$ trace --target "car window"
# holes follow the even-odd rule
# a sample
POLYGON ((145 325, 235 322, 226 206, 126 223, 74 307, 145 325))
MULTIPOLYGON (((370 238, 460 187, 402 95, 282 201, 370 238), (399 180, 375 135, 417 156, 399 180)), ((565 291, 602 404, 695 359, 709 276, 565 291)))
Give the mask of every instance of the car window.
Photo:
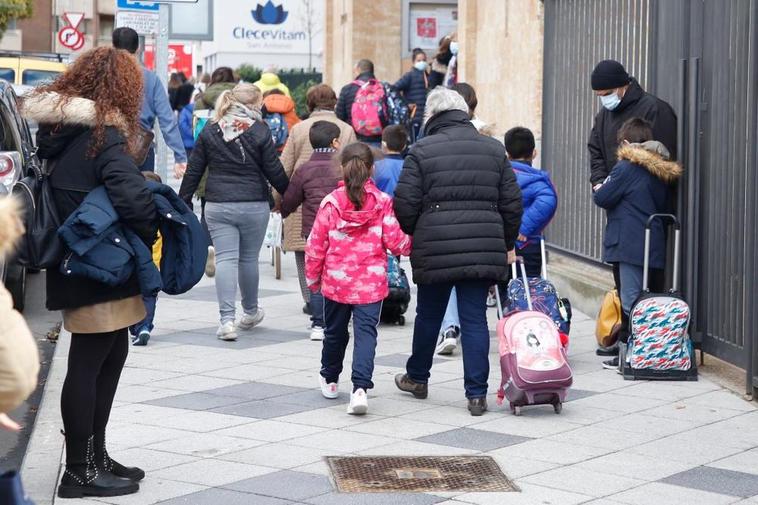
POLYGON ((12 84, 15 82, 15 70, 8 68, 0 68, 0 79, 6 80, 8 82, 12 84))
POLYGON ((61 73, 56 71, 48 71, 27 69, 22 72, 22 85, 36 86, 50 82, 56 78, 61 73))
POLYGON ((0 150, 7 151, 20 151, 19 147, 21 140, 18 136, 17 130, 14 126, 14 118, 10 111, 4 103, 0 102, 0 127, 2 131, 0 139, 0 150))

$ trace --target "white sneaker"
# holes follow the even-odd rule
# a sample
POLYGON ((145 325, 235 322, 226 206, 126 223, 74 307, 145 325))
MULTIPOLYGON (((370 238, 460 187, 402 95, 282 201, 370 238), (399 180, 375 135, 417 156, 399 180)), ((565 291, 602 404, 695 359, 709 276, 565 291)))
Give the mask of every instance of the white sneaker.
POLYGON ((244 314, 240 320, 237 325, 237 329, 244 331, 249 331, 262 322, 265 316, 264 310, 259 306, 254 314, 244 314))
POLYGON ((363 415, 367 413, 368 409, 367 392, 363 389, 358 389, 351 394, 350 402, 347 409, 347 413, 351 415, 363 415))
POLYGON ((452 355, 456 350, 458 345, 459 331, 454 327, 450 327, 443 331, 440 335, 439 343, 436 349, 436 353, 439 355, 452 355))
POLYGON ((312 326, 311 328, 310 339, 312 341, 323 341, 325 336, 325 329, 321 327, 317 326, 312 326))
POLYGON ((217 331, 217 335, 218 339, 226 341, 233 341, 237 340, 237 335, 234 323, 235 322, 229 321, 220 325, 217 331))
POLYGON ((208 246, 208 254, 205 268, 205 272, 206 276, 210 278, 214 277, 216 272, 215 255, 215 248, 212 246, 208 246))
POLYGON ((338 398, 339 394, 338 387, 338 383, 327 383, 325 378, 319 374, 319 379, 321 391, 323 396, 328 399, 334 399, 338 398))
POLYGON ((487 297, 486 306, 490 308, 495 307, 496 307, 497 303, 497 299, 495 294, 493 293, 495 292, 490 292, 487 297))

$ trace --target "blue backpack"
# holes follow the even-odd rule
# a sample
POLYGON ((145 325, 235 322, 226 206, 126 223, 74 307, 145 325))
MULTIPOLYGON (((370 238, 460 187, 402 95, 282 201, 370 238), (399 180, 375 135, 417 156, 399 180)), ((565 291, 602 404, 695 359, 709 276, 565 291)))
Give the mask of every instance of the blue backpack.
POLYGON ((386 105, 387 106, 388 122, 389 125, 408 125, 410 122, 410 109, 406 100, 386 82, 381 82, 384 88, 386 105))
POLYGON ((269 113, 265 115, 264 120, 268 126, 271 132, 273 141, 276 147, 279 148, 284 146, 288 137, 288 126, 284 117, 279 113, 269 113))

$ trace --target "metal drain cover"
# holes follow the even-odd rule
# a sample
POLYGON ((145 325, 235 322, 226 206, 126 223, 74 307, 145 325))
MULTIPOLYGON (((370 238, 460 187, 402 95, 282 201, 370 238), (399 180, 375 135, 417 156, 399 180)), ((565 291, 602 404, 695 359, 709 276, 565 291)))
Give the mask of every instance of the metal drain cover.
POLYGON ((327 457, 326 459, 339 491, 347 493, 416 492, 505 492, 518 491, 515 485, 510 481, 491 457, 484 456, 402 457, 383 457, 327 457))

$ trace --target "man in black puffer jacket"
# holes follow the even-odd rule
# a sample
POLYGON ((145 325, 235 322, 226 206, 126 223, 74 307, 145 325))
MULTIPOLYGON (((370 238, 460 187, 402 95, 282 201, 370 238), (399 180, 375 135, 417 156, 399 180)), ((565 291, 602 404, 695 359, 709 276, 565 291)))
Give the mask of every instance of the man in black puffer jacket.
POLYGON ((479 134, 469 119, 468 108, 462 97, 455 91, 439 88, 430 93, 426 105, 425 137, 414 145, 406 159, 395 194, 394 209, 403 231, 414 236, 411 260, 414 281, 418 286, 417 313, 414 330, 413 353, 407 364, 407 373, 396 376, 397 387, 419 398, 425 398, 438 333, 452 288, 456 287, 463 338, 465 389, 472 415, 482 415, 487 408, 486 399, 489 370, 489 335, 486 316, 486 301, 489 285, 508 278, 508 264, 515 259, 514 249, 522 214, 521 193, 503 147, 497 140, 479 134))

